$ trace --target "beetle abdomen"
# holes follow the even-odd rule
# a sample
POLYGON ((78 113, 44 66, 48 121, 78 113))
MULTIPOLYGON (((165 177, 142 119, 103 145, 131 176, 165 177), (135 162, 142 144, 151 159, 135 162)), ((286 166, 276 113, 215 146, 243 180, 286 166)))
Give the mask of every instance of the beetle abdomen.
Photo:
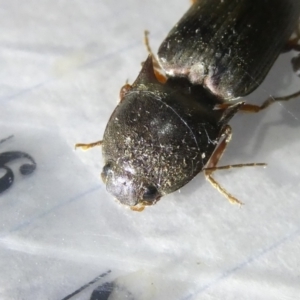
POLYGON ((202 0, 195 2, 183 17, 171 31, 160 47, 158 53, 159 61, 169 77, 186 77, 194 84, 202 84, 213 93, 225 99, 229 99, 247 95, 259 86, 291 35, 297 24, 300 12, 300 0, 202 0))

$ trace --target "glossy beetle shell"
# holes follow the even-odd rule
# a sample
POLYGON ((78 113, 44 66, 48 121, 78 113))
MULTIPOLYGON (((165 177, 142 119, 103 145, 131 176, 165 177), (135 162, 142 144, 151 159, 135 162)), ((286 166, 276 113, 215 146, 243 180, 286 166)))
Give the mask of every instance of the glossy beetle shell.
POLYGON ((171 80, 164 84, 160 83, 154 75, 151 56, 149 56, 143 67, 142 71, 130 90, 124 97, 113 113, 106 127, 103 140, 103 154, 105 165, 102 175, 108 191, 114 195, 121 203, 131 206, 141 203, 145 205, 153 204, 162 196, 178 189, 187 183, 203 169, 218 143, 222 129, 243 103, 238 103, 225 110, 213 110, 214 105, 220 103, 219 99, 212 95, 200 86, 192 86, 186 81, 171 80), (152 200, 147 194, 150 188, 153 192, 152 200))
POLYGON ((158 57, 161 65, 169 77, 187 77, 191 83, 203 85, 213 93, 225 99, 230 99, 247 95, 259 86, 278 56, 282 51, 292 33, 296 28, 300 12, 300 0, 200 0, 195 2, 182 18, 174 27, 159 48, 158 57))

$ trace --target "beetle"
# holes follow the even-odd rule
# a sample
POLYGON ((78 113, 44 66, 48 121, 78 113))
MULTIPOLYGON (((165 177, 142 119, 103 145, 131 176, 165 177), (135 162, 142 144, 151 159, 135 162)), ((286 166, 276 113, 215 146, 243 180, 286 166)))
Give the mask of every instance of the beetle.
MULTIPOLYGON (((260 106, 251 105, 236 99, 246 96, 260 85, 279 54, 288 48, 299 50, 298 39, 290 40, 291 35, 297 29, 300 12, 300 0, 196 0, 185 14, 169 33, 159 48, 157 60, 151 53, 144 63, 140 73, 132 85, 126 84, 121 90, 119 103, 110 117, 102 140, 91 144, 79 144, 75 146, 85 149, 101 145, 105 163, 101 175, 107 190, 121 202, 135 210, 142 210, 146 206, 153 205, 163 196, 181 188, 202 171, 213 186, 221 192, 233 203, 242 203, 218 184, 212 176, 214 170, 227 167, 217 167, 218 162, 231 138, 232 133, 228 122, 239 111, 258 112, 276 101, 285 100, 298 96, 299 92, 287 97, 269 99, 260 106)), ((245 164, 251 166, 265 164, 245 164)))

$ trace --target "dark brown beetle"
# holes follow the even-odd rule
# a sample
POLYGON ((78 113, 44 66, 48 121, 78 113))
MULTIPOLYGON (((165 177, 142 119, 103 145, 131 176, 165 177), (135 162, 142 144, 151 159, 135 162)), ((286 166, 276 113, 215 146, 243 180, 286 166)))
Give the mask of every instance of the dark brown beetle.
POLYGON ((207 179, 233 203, 241 203, 227 192, 212 178, 212 171, 221 168, 217 164, 231 137, 231 129, 227 122, 240 110, 257 112, 276 100, 286 100, 290 97, 268 99, 261 107, 247 104, 242 101, 231 103, 227 102, 248 94, 259 86, 277 57, 288 44, 290 49, 298 49, 297 40, 287 42, 297 27, 300 11, 300 0, 200 0, 194 2, 192 6, 171 31, 160 47, 158 53, 158 62, 150 55, 143 65, 142 70, 132 86, 126 84, 121 90, 121 100, 109 120, 102 141, 90 144, 77 144, 76 146, 86 149, 101 144, 105 163, 101 176, 108 191, 122 203, 136 210, 141 210, 147 205, 153 205, 163 196, 181 188, 200 172, 204 170, 207 179), (166 78, 158 73, 165 72, 166 78))

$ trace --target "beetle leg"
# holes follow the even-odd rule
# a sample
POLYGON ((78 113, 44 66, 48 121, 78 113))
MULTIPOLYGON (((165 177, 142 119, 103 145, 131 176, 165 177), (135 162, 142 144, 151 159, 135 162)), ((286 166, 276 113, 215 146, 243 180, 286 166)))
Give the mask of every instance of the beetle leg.
POLYGON ((138 205, 136 206, 132 206, 129 208, 133 211, 140 212, 144 210, 145 208, 146 207, 142 205, 138 205))
POLYGON ((243 205, 243 203, 229 193, 214 179, 212 175, 214 171, 218 170, 222 170, 234 168, 248 167, 261 166, 266 166, 266 163, 254 163, 240 164, 221 166, 217 166, 217 165, 223 154, 227 146, 230 141, 232 136, 232 132, 231 128, 228 124, 223 131, 220 137, 224 137, 223 139, 214 152, 209 162, 207 167, 203 169, 206 178, 212 185, 215 188, 228 199, 230 203, 235 204, 243 205))
POLYGON ((75 144, 75 149, 80 148, 83 150, 88 150, 92 148, 97 146, 101 146, 102 144, 102 139, 101 141, 93 142, 95 143, 83 144, 81 143, 75 144))
POLYGON ((272 104, 276 102, 283 101, 289 101, 289 100, 297 97, 300 96, 300 91, 297 92, 283 97, 270 97, 266 100, 263 103, 263 104, 259 106, 260 105, 245 104, 241 107, 240 111, 248 112, 252 113, 256 113, 268 107, 272 104))
POLYGON ((152 57, 153 65, 154 72, 156 77, 159 82, 164 83, 167 81, 167 77, 163 74, 164 72, 159 63, 151 48, 149 41, 149 31, 145 30, 147 31, 144 31, 144 43, 148 52, 151 56, 152 57))
POLYGON ((213 187, 219 191, 222 195, 226 197, 231 204, 234 204, 243 205, 243 203, 229 193, 213 178, 211 174, 207 174, 205 170, 205 175, 206 179, 210 182, 213 187))
POLYGON ((149 36, 150 32, 146 30, 144 32, 144 43, 148 52, 152 57, 153 63, 154 68, 161 69, 158 61, 151 48, 149 40, 149 36))
POLYGON ((204 173, 206 178, 212 185, 215 188, 228 199, 229 202, 233 204, 237 204, 242 205, 243 203, 241 202, 229 193, 214 179, 212 175, 213 173, 217 168, 217 164, 222 156, 225 150, 228 143, 230 142, 232 135, 231 127, 227 124, 221 136, 225 136, 214 152, 208 164, 208 168, 204 169, 204 173))
POLYGON ((221 158, 226 148, 232 137, 232 130, 230 126, 228 125, 227 124, 221 133, 220 137, 224 139, 221 141, 212 155, 208 163, 206 168, 203 170, 208 169, 215 168, 221 158))
POLYGON ((120 102, 122 101, 126 93, 131 90, 132 86, 126 81, 125 85, 121 87, 123 88, 120 89, 119 98, 120 96, 120 102))
MULTIPOLYGON (((276 102, 284 101, 288 101, 292 99, 296 98, 300 96, 300 91, 297 92, 286 96, 280 97, 270 97, 263 102, 262 105, 257 105, 245 103, 239 110, 239 111, 251 113, 255 113, 259 112, 264 109, 268 107, 272 104, 276 102)), ((217 110, 222 109, 226 109, 232 105, 231 103, 224 103, 220 104, 215 107, 217 110)))

